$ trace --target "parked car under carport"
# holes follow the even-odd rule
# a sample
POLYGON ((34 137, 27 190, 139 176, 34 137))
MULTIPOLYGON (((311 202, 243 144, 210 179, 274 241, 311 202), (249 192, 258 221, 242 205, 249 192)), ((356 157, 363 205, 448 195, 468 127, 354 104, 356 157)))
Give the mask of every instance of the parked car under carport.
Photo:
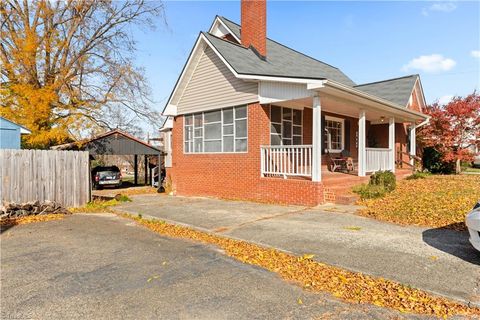
MULTIPOLYGON (((52 149, 59 150, 81 150, 88 151, 92 159, 98 155, 105 155, 128 156, 133 155, 134 159, 134 185, 138 185, 138 156, 144 156, 144 167, 152 169, 149 164, 150 164, 149 157, 157 157, 157 167, 162 168, 164 153, 160 149, 129 134, 118 129, 113 130, 81 142, 74 142, 52 147, 52 149)), ((154 180, 151 170, 145 170, 145 181, 153 184, 154 180)))
POLYGON ((93 168, 91 173, 92 181, 92 185, 94 189, 100 189, 106 186, 113 187, 120 187, 122 184, 122 176, 120 171, 117 166, 98 166, 93 168))

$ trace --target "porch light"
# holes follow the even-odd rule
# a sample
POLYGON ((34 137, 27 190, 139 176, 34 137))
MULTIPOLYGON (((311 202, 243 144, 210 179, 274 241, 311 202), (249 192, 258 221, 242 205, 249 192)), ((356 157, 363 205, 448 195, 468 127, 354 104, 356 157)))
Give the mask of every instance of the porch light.
POLYGON ((383 116, 380 117, 380 122, 383 122, 381 123, 385 122, 385 117, 383 116))

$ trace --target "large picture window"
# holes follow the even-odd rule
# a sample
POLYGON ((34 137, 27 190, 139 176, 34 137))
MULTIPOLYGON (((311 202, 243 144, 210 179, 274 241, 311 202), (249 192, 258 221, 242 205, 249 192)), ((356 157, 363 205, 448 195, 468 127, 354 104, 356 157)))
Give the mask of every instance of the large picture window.
POLYGON ((194 114, 184 115, 184 153, 210 153, 233 152, 246 152, 248 139, 247 116, 247 106, 234 107, 194 114))
POLYGON ((270 135, 271 145, 301 145, 303 142, 303 115, 301 110, 275 106, 271 106, 270 111, 270 120, 271 124, 270 135))
POLYGON ((325 145, 329 152, 341 152, 344 148, 344 142, 345 136, 344 138, 345 133, 344 124, 344 119, 334 117, 326 116, 325 119, 325 132, 326 130, 325 139, 325 145))

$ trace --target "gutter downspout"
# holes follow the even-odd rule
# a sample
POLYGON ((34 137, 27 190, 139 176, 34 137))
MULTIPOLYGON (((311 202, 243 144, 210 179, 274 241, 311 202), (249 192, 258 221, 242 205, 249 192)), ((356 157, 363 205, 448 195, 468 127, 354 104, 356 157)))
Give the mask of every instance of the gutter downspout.
POLYGON ((419 124, 418 125, 414 125, 413 128, 416 129, 428 124, 430 121, 430 117, 431 119, 430 115, 428 118, 419 124))
POLYGON ((416 129, 421 127, 429 123, 431 118, 430 116, 425 120, 417 125, 413 125, 410 129, 410 148, 409 153, 410 159, 410 163, 412 167, 413 173, 415 173, 415 168, 416 168, 415 164, 416 156, 416 129))

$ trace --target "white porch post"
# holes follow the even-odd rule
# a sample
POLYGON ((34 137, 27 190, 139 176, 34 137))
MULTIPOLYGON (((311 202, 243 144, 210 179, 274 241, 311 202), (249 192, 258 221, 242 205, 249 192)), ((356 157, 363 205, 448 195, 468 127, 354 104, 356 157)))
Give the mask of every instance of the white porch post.
POLYGON ((321 139, 322 135, 321 120, 321 107, 320 98, 317 94, 313 98, 313 115, 312 146, 312 181, 316 182, 321 181, 321 139))
POLYGON ((366 120, 365 111, 361 110, 359 114, 359 123, 358 146, 358 176, 365 176, 366 174, 366 120))
POLYGON ((395 148, 395 121, 394 117, 390 117, 392 118, 389 118, 389 141, 390 157, 389 157, 391 169, 392 172, 395 172, 395 159, 396 155, 395 148))
MULTIPOLYGON (((416 154, 416 129, 415 124, 412 124, 411 128, 410 129, 410 151, 409 149, 410 155, 415 156, 416 154)), ((414 163, 414 159, 413 156, 410 160, 410 163, 413 167, 414 163)))

